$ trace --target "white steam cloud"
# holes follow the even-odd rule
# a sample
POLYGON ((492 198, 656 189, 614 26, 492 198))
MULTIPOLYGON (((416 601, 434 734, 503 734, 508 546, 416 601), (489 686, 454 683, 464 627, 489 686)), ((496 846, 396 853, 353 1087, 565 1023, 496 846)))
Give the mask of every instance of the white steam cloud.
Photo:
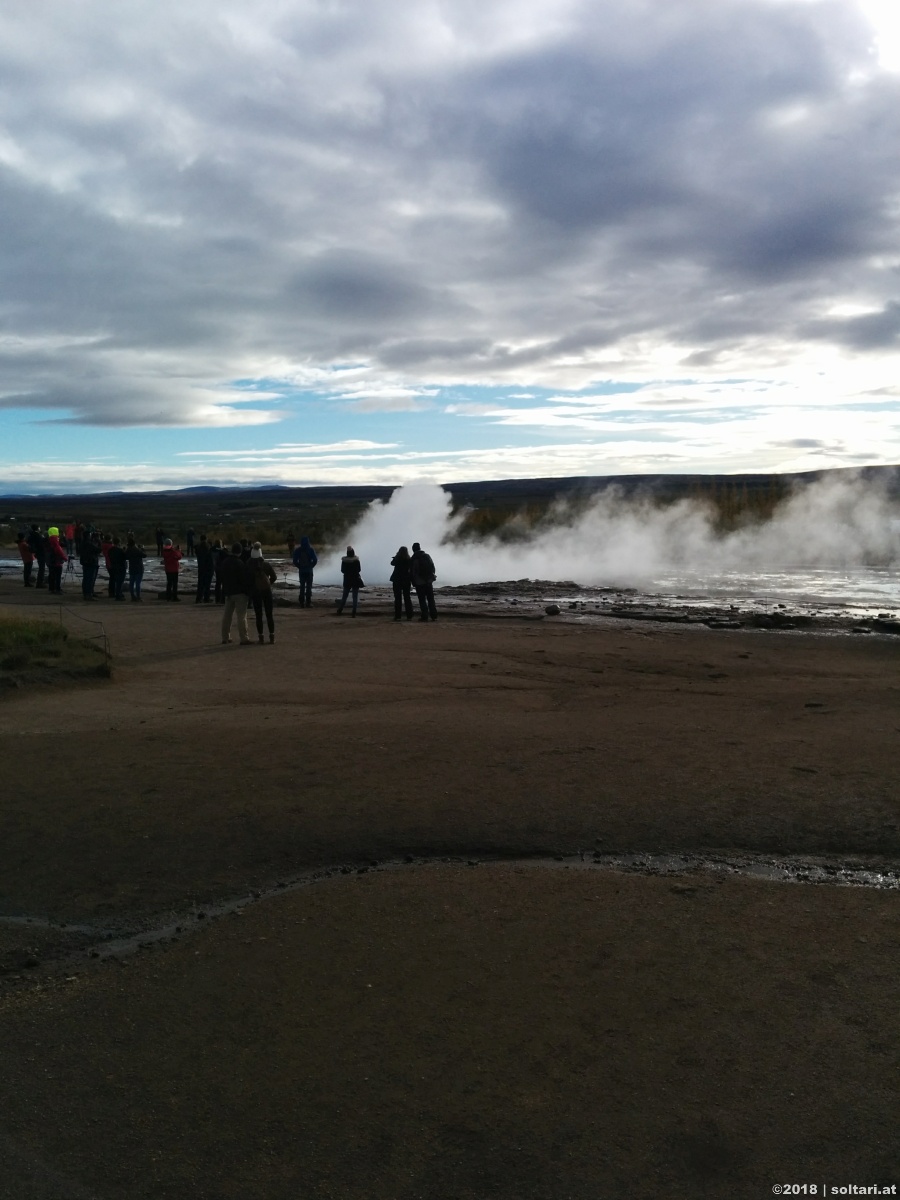
MULTIPOLYGON (((362 560, 364 579, 372 585, 389 581, 391 559, 399 547, 418 541, 435 559, 439 586, 517 579, 570 580, 585 586, 643 587, 670 573, 707 575, 730 571, 750 572, 794 568, 849 568, 867 565, 888 565, 900 559, 900 512, 883 487, 845 477, 825 480, 800 488, 778 506, 771 520, 723 534, 716 532, 712 512, 704 504, 688 499, 660 508, 649 499, 625 498, 616 489, 608 489, 577 515, 560 504, 524 540, 504 541, 492 536, 474 540, 457 538, 466 512, 451 515, 452 497, 435 484, 414 484, 397 489, 387 502, 375 501, 347 538, 362 560)), ((323 583, 339 582, 340 554, 324 560, 317 578, 323 583)))

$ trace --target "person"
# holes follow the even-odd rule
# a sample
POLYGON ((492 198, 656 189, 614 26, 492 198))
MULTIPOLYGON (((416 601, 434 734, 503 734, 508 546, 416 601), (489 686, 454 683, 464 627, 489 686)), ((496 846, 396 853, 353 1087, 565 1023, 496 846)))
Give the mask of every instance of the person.
POLYGON ((289 556, 292 557, 296 544, 296 540, 293 531, 289 531, 286 536, 287 547, 289 556))
POLYGON ((23 565, 24 583, 24 587, 32 587, 31 577, 33 568, 34 556, 33 552, 28 543, 26 532, 23 530, 17 534, 17 545, 23 565))
POLYGON ((413 616, 413 606, 411 596, 411 560, 409 551, 406 546, 401 546, 391 561, 391 565, 394 569, 391 574, 390 579, 393 586, 394 604, 394 620, 399 622, 402 618, 402 612, 405 608, 406 619, 411 620, 413 616))
POLYGON ((230 632, 232 617, 236 615, 238 632, 241 646, 250 644, 247 627, 247 609, 250 591, 249 572, 241 558, 242 548, 240 542, 235 542, 231 548, 231 552, 224 555, 219 565, 219 575, 222 585, 225 605, 222 618, 221 631, 221 638, 223 645, 231 642, 230 632))
POLYGON ((252 544, 249 566, 251 589, 250 593, 253 605, 259 644, 264 644, 263 627, 263 610, 265 613, 270 643, 274 643, 275 639, 273 609, 272 583, 276 581, 277 575, 274 569, 263 557, 261 543, 257 541, 252 544))
POLYGON ((188 557, 193 557, 195 549, 195 531, 193 527, 189 527, 186 536, 186 553, 188 557))
POLYGON ((166 578, 166 601, 180 601, 178 594, 179 565, 182 555, 180 547, 174 545, 171 538, 165 538, 163 545, 163 562, 166 578))
POLYGON ((220 571, 221 566, 223 562, 228 556, 228 549, 222 544, 221 540, 217 539, 213 546, 214 588, 214 602, 217 604, 224 604, 225 600, 220 571))
POLYGON ((412 585, 415 589, 421 612, 420 620, 428 622, 429 616, 433 622, 437 617, 433 586, 436 576, 434 564, 431 556, 421 549, 420 543, 416 542, 413 546, 410 571, 412 585))
POLYGON ((164 545, 166 535, 161 527, 157 527, 155 531, 155 535, 157 547, 157 555, 161 558, 162 556, 164 545))
POLYGON ((114 540, 109 532, 101 534, 101 548, 108 577, 107 594, 109 598, 113 598, 115 588, 110 554, 114 540))
POLYGON ((128 565, 128 559, 119 537, 115 535, 109 553, 109 558, 111 577, 113 588, 113 596, 116 601, 124 601, 123 591, 128 565))
POLYGON ((311 607, 311 594, 313 581, 314 569, 318 561, 316 552, 311 545, 307 535, 302 535, 299 544, 293 552, 292 557, 292 562, 298 569, 299 575, 300 593, 299 602, 301 607, 311 607))
POLYGON ((45 575, 46 567, 46 555, 44 539, 38 524, 32 524, 27 540, 38 566, 37 578, 35 584, 36 589, 46 587, 45 575))
POLYGON ((200 535, 200 537, 196 545, 197 581, 195 603, 211 603, 211 593, 214 570, 213 548, 209 544, 205 533, 200 535))
POLYGON ((62 571, 64 564, 68 562, 68 555, 61 545, 58 527, 52 526, 47 530, 48 589, 51 593, 62 594, 62 571))
POLYGON ((132 602, 142 602, 141 591, 144 570, 144 561, 146 554, 142 545, 137 544, 133 533, 128 536, 125 552, 128 564, 129 591, 132 602))
POLYGON ((94 588, 99 569, 100 544, 99 537, 94 529, 91 527, 84 531, 81 539, 79 554, 82 571, 82 593, 84 601, 97 600, 94 588))
POLYGON ((341 572, 343 576, 343 594, 336 611, 338 616, 342 614, 348 595, 352 594, 352 607, 351 616, 356 617, 359 589, 365 586, 361 576, 361 563, 352 546, 347 546, 347 551, 341 562, 341 572))

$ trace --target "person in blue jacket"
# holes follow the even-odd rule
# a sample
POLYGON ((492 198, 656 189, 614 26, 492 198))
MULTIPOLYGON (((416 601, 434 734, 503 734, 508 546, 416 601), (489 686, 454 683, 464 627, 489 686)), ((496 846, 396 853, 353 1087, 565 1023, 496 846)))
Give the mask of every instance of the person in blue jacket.
POLYGON ((311 607, 311 595, 314 569, 318 561, 316 553, 310 543, 308 536, 303 535, 293 552, 292 557, 293 565, 299 569, 300 594, 299 601, 301 607, 311 607))

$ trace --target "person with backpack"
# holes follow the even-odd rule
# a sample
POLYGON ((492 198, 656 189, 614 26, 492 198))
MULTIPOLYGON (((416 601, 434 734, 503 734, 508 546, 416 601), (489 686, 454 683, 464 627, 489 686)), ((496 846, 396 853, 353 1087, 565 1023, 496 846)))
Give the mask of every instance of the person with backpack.
POLYGON ((311 545, 308 536, 303 535, 292 554, 292 564, 298 568, 299 575, 300 593, 299 602, 301 607, 311 607, 311 597, 314 569, 318 561, 316 552, 311 545))
POLYGON ((437 619, 433 585, 436 578, 435 568, 431 556, 421 549, 420 543, 413 543, 410 569, 411 581, 417 595, 421 612, 420 620, 427 622, 429 618, 433 621, 437 619))

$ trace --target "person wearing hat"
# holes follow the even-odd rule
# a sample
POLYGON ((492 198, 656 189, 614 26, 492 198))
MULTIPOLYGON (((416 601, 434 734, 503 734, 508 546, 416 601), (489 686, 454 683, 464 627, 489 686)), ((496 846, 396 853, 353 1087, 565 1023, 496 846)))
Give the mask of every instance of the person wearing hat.
POLYGON ((68 562, 68 555, 60 543, 59 530, 57 526, 51 526, 47 531, 48 543, 48 589, 51 593, 62 594, 62 572, 64 564, 68 562))
POLYGON ((437 619, 433 585, 436 578, 435 568, 431 556, 422 550, 419 543, 415 542, 412 547, 413 551, 410 562, 410 574, 412 585, 416 592, 420 608, 420 620, 427 622, 429 618, 433 621, 437 619))
POLYGON ((253 604, 259 643, 264 644, 263 627, 263 612, 265 612, 270 644, 275 642, 273 611, 272 583, 278 579, 275 570, 263 557, 261 543, 257 541, 252 544, 248 566, 251 585, 250 597, 253 604))
POLYGON ((163 561, 166 578, 166 601, 179 601, 178 590, 179 564, 182 557, 182 553, 179 547, 174 545, 171 538, 166 538, 163 543, 163 561))

